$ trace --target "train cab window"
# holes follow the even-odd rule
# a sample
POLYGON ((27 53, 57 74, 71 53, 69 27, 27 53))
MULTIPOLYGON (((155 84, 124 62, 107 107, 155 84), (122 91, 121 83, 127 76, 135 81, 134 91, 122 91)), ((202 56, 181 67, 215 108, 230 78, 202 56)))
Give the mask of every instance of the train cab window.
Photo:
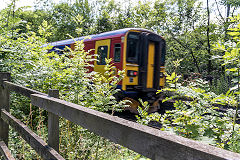
POLYGON ((121 45, 119 44, 115 44, 114 47, 114 61, 116 62, 120 62, 120 61, 121 57, 120 59, 121 53, 121 45))
POLYGON ((130 32, 132 33, 129 33, 127 43, 127 62, 133 63, 137 63, 138 56, 139 52, 139 33, 134 32, 130 32))
POLYGON ((99 46, 97 51, 98 57, 98 59, 97 64, 100 65, 106 65, 105 58, 107 58, 108 50, 108 46, 99 46))

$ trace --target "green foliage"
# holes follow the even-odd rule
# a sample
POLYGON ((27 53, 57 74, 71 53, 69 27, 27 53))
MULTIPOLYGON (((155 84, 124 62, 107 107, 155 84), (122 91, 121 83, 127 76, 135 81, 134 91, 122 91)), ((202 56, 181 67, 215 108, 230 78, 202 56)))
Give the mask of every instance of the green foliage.
POLYGON ((148 113, 149 105, 147 101, 143 102, 140 98, 139 101, 140 102, 142 106, 138 106, 137 110, 139 114, 140 115, 136 115, 137 121, 137 122, 141 124, 146 125, 150 122, 153 121, 157 121, 158 123, 161 116, 160 114, 156 113, 150 114, 148 113))
POLYGON ((179 83, 177 83, 179 79, 181 76, 177 75, 174 71, 171 75, 168 75, 166 72, 166 82, 171 86, 169 87, 173 87, 174 86, 176 90, 177 85, 179 85, 179 83))
POLYGON ((223 94, 221 93, 225 94, 229 89, 230 83, 229 81, 230 77, 226 77, 225 75, 220 75, 220 77, 214 79, 212 83, 214 84, 210 85, 211 91, 217 94, 218 95, 223 94))
POLYGON ((117 144, 114 144, 111 142, 88 131, 87 130, 68 121, 62 120, 61 121, 60 126, 61 126, 60 130, 61 128, 60 142, 61 140, 60 152, 64 153, 66 158, 69 159, 122 159, 138 159, 143 156, 141 156, 117 144))
POLYGON ((225 5, 230 5, 232 7, 236 7, 240 6, 240 2, 237 0, 221 0, 221 2, 225 5))
POLYGON ((221 45, 220 43, 217 44, 215 49, 221 50, 224 51, 225 54, 224 55, 220 57, 223 62, 222 64, 225 68, 226 70, 226 74, 227 74, 232 77, 232 84, 234 84, 230 90, 235 91, 236 91, 235 94, 239 94, 239 77, 240 59, 240 33, 239 35, 240 29, 240 15, 237 16, 230 19, 232 19, 232 22, 237 22, 236 26, 234 28, 230 28, 228 33, 232 38, 232 39, 229 43, 225 45, 221 45))
POLYGON ((148 120, 160 122, 162 125, 162 130, 170 131, 182 136, 193 139, 202 141, 209 144, 215 145, 219 147, 231 150, 236 151, 236 145, 232 142, 237 140, 238 131, 235 135, 233 135, 234 131, 238 130, 239 125, 234 123, 234 110, 227 107, 227 112, 219 112, 219 108, 223 105, 228 105, 228 107, 235 107, 237 102, 235 97, 233 93, 229 91, 226 95, 217 95, 210 91, 210 89, 203 80, 197 80, 188 84, 188 86, 177 86, 177 89, 166 88, 161 91, 174 91, 174 96, 166 99, 167 100, 171 99, 175 99, 174 110, 165 111, 167 112, 162 115, 157 115, 157 118, 152 119, 150 118, 154 115, 145 113, 138 121, 145 125, 150 121, 148 120), (188 100, 175 100, 183 97, 188 100))

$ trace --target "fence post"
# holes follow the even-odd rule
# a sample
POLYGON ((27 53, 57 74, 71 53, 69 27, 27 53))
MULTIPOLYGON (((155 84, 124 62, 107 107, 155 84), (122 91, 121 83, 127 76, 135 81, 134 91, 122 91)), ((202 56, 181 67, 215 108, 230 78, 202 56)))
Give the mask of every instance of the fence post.
POLYGON ((9 129, 9 125, 2 120, 1 117, 1 109, 4 109, 9 112, 10 101, 9 98, 9 93, 8 89, 3 86, 3 82, 6 81, 10 81, 10 73, 9 73, 4 72, 0 73, 0 140, 3 140, 7 146, 8 144, 8 139, 9 129))
MULTIPOLYGON (((50 146, 58 152, 59 152, 59 117, 56 115, 50 112, 48 112, 48 145, 50 146)), ((55 89, 50 89, 48 92, 48 96, 50 97, 59 98, 59 91, 55 89)))

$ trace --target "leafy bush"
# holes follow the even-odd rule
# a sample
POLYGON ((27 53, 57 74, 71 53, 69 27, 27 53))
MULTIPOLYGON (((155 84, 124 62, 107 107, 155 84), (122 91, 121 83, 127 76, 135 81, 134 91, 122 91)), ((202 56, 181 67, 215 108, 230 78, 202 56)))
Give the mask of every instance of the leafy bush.
MULTIPOLYGON (((170 131, 182 136, 193 139, 202 141, 209 144, 215 145, 219 147, 236 151, 236 140, 239 139, 239 125, 235 124, 234 117, 235 110, 231 108, 223 108, 223 105, 229 105, 226 107, 235 107, 237 103, 236 99, 233 93, 229 91, 226 95, 217 95, 209 90, 211 89, 207 85, 207 83, 202 80, 196 80, 195 82, 191 82, 188 86, 177 85, 177 88, 175 89, 175 81, 173 85, 174 88, 166 88, 160 91, 170 91, 175 93, 172 97, 168 97, 164 100, 166 101, 170 99, 175 99, 174 110, 170 110, 163 114, 149 114, 146 112, 139 112, 141 117, 137 120, 143 124, 147 124, 146 122, 152 121, 156 121, 162 124, 162 130, 170 131), (226 112, 218 111, 222 109, 226 109, 226 112), (184 96, 185 101, 181 100, 184 96)), ((240 152, 238 149, 237 152, 240 152)))

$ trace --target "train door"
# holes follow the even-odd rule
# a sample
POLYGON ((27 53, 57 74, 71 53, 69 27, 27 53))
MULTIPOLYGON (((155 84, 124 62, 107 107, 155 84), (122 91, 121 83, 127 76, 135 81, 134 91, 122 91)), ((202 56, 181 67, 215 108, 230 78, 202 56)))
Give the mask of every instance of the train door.
POLYGON ((114 38, 116 39, 112 39, 111 44, 111 49, 110 58, 112 58, 112 62, 114 63, 114 67, 115 65, 118 69, 122 69, 122 50, 121 39, 119 38, 114 38))
POLYGON ((160 70, 160 66, 164 65, 164 60, 162 64, 161 59, 165 58, 160 54, 162 54, 163 46, 162 39, 160 36, 152 34, 146 33, 142 33, 141 36, 141 50, 139 60, 139 71, 140 69, 139 78, 139 85, 143 87, 143 91, 154 91, 160 88, 159 84, 163 86, 162 78, 160 81, 161 75, 163 75, 163 70, 160 70))
POLYGON ((115 75, 117 75, 117 70, 122 70, 122 49, 121 38, 114 38, 112 39, 111 40, 111 45, 110 54, 110 58, 112 58, 112 62, 114 66, 114 70, 113 68, 115 75))
POLYGON ((147 81, 146 88, 153 88, 154 74, 154 61, 155 57, 154 59, 155 53, 155 43, 150 41, 149 40, 148 53, 148 57, 147 72, 147 81))
POLYGON ((106 65, 105 58, 109 58, 110 49, 110 45, 111 41, 110 39, 105 39, 107 40, 102 40, 96 41, 95 46, 95 54, 98 55, 97 58, 98 61, 95 61, 94 64, 94 71, 98 72, 103 73, 105 72, 104 67, 106 65))

